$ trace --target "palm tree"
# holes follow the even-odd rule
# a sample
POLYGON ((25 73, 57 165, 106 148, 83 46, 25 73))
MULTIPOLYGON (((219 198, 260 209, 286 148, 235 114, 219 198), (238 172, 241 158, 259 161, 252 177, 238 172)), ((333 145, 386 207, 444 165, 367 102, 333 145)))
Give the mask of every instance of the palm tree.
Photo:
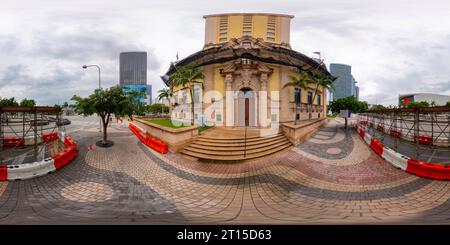
MULTIPOLYGON (((310 83, 311 85, 314 81, 311 78, 311 74, 306 71, 300 71, 299 75, 297 76, 289 76, 290 80, 290 82, 286 83, 284 86, 284 87, 291 86, 295 88, 307 89, 310 83)), ((294 121, 294 125, 297 125, 297 118, 296 118, 298 102, 294 100, 295 106, 294 121)), ((300 101, 301 103, 301 99, 300 97, 300 101)))
MULTIPOLYGON (((330 89, 330 88, 334 89, 333 83, 333 79, 328 75, 324 73, 317 71, 312 71, 311 74, 313 81, 316 85, 316 87, 313 96, 311 107, 309 113, 309 118, 311 118, 311 114, 312 104, 313 104, 318 93, 319 86, 320 87, 322 87, 322 91, 325 92, 325 89, 330 89)), ((323 94, 324 96, 326 95, 324 94, 323 94)))
POLYGON ((172 87, 177 86, 179 86, 183 88, 187 88, 190 94, 191 98, 191 125, 194 125, 194 99, 193 92, 194 94, 193 88, 195 83, 200 83, 200 79, 204 79, 204 74, 199 70, 197 68, 195 64, 190 64, 176 69, 175 73, 174 73, 169 77, 169 81, 171 81, 172 85, 171 84, 172 87))
POLYGON ((160 101, 165 98, 169 101, 169 114, 171 110, 171 105, 170 100, 173 95, 172 87, 170 88, 162 89, 158 91, 157 101, 158 100, 160 101))

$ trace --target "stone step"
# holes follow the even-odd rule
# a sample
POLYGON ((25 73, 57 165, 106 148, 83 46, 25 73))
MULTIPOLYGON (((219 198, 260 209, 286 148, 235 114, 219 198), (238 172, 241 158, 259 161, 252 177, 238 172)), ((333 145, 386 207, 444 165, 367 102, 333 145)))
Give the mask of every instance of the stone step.
POLYGON ((208 141, 196 140, 191 143, 192 144, 207 146, 218 147, 240 147, 245 145, 249 146, 256 145, 260 145, 269 142, 281 139, 286 139, 284 135, 279 135, 275 137, 266 138, 262 138, 256 141, 244 142, 245 141, 240 142, 230 141, 212 142, 208 141))
MULTIPOLYGON (((232 136, 234 135, 227 136, 223 136, 227 134, 226 133, 220 134, 221 136, 212 135, 212 134, 201 135, 197 137, 197 139, 207 141, 220 141, 239 140, 245 140, 244 133, 243 134, 239 136, 232 136)), ((252 140, 256 140, 261 138, 265 138, 274 137, 278 135, 282 135, 284 133, 279 132, 277 133, 271 134, 263 136, 259 135, 261 134, 250 136, 251 135, 247 135, 247 141, 252 140)))
POLYGON ((247 137, 247 139, 246 140, 244 136, 237 138, 223 138, 225 137, 219 138, 215 138, 211 136, 204 137, 206 136, 200 136, 196 138, 197 141, 208 142, 218 143, 223 142, 243 142, 245 141, 250 142, 257 141, 263 139, 268 139, 273 138, 279 136, 283 136, 282 132, 277 134, 276 134, 260 137, 262 136, 247 137))
MULTIPOLYGON (((198 144, 199 143, 194 141, 188 146, 191 147, 201 149, 217 151, 230 151, 243 150, 244 148, 244 143, 240 144, 226 144, 220 145, 214 144, 210 145, 198 144)), ((280 137, 267 142, 250 142, 252 143, 246 145, 247 150, 248 149, 255 149, 269 145, 271 145, 282 142, 286 142, 286 138, 284 137, 280 137)))
POLYGON ((267 156, 273 154, 291 147, 291 146, 290 142, 289 144, 284 144, 280 146, 276 147, 273 147, 269 150, 264 151, 255 153, 247 154, 244 158, 244 154, 238 155, 226 155, 222 156, 218 155, 212 155, 194 152, 183 150, 180 152, 183 154, 200 159, 219 161, 240 161, 245 160, 254 159, 267 156))
MULTIPOLYGON (((244 148, 240 148, 237 150, 228 150, 224 151, 220 148, 214 149, 206 149, 196 148, 189 146, 183 150, 187 151, 204 154, 209 155, 219 156, 238 155, 244 155, 244 148)), ((274 148, 287 145, 292 145, 287 141, 285 140, 280 142, 264 146, 251 149, 247 149, 246 153, 249 154, 254 154, 262 152, 273 149, 274 148)))

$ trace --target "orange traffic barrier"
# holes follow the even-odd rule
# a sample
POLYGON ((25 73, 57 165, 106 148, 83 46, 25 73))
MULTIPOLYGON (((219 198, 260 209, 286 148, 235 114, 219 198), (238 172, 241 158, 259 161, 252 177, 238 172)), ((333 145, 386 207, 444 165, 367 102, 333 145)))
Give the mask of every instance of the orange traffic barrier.
POLYGON ((419 160, 413 159, 409 159, 407 162, 407 166, 406 171, 421 177, 438 180, 450 180, 450 166, 445 164, 436 164, 425 162, 419 160))
POLYGON ((23 146, 24 144, 24 140, 22 138, 16 137, 11 137, 7 138, 3 138, 3 147, 7 148, 11 148, 23 146))
POLYGON ((6 164, 0 164, 0 181, 6 181, 7 179, 7 168, 6 164))
POLYGON ((57 169, 59 169, 66 165, 70 162, 75 158, 77 157, 77 151, 75 147, 69 147, 71 148, 66 148, 64 151, 57 154, 53 157, 56 170, 57 169))
POLYGON ((382 156, 383 152, 383 150, 384 144, 378 141, 377 139, 373 138, 371 140, 370 146, 378 155, 382 156))
POLYGON ((382 125, 378 125, 377 127, 377 131, 384 131, 384 127, 382 125))
POLYGON ((43 134, 42 137, 42 141, 44 142, 53 141, 51 140, 56 140, 60 137, 58 137, 58 133, 57 132, 53 132, 51 133, 43 134))
POLYGON ((426 135, 420 135, 415 137, 419 139, 418 140, 419 144, 427 145, 431 145, 433 141, 432 136, 426 135))
POLYGON ((400 131, 391 129, 390 131, 390 135, 393 137, 398 138, 400 138, 401 134, 401 132, 400 131))

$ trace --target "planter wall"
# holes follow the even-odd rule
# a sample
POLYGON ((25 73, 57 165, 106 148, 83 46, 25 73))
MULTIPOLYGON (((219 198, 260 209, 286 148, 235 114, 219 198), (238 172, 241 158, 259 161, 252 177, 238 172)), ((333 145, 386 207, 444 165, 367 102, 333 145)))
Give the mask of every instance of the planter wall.
POLYGON ((323 118, 321 119, 316 120, 309 122, 302 122, 302 123, 298 125, 294 125, 294 123, 285 123, 281 125, 283 134, 295 145, 297 145, 308 138, 313 134, 320 128, 327 124, 329 119, 327 118, 323 118))
POLYGON ((173 152, 177 152, 182 149, 195 138, 198 136, 198 126, 192 126, 180 128, 171 128, 162 126, 157 124, 151 123, 140 118, 136 118, 133 122, 138 126, 144 129, 150 135, 155 138, 164 142, 168 145, 169 151, 173 152))

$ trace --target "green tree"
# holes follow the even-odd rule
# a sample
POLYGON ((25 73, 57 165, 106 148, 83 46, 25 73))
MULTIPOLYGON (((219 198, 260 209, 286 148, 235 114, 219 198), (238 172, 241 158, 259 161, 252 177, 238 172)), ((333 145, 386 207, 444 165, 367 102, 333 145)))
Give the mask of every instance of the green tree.
MULTIPOLYGON (((290 82, 287 83, 283 86, 286 87, 290 86, 292 87, 306 90, 310 84, 314 83, 313 82, 310 75, 307 71, 300 71, 298 75, 299 76, 289 76, 290 82)), ((295 97, 294 99, 295 108, 294 119, 294 124, 297 125, 297 116, 296 118, 298 104, 302 102, 300 97, 300 101, 296 101, 295 97)))
POLYGON ((417 108, 415 109, 421 108, 425 108, 430 106, 430 104, 426 101, 422 101, 414 102, 416 101, 412 102, 412 101, 407 104, 408 109, 409 108, 417 108))
POLYGON ((450 106, 450 99, 446 104, 446 106, 450 106))
POLYGON ((36 105, 35 101, 32 99, 23 98, 25 99, 21 100, 20 105, 21 106, 32 107, 36 105))
POLYGON ((0 106, 18 106, 19 104, 17 102, 14 97, 10 97, 12 98, 6 98, 0 99, 0 106))
POLYGON ((103 138, 101 143, 104 145, 108 145, 109 143, 107 139, 107 129, 112 113, 116 116, 123 116, 127 115, 131 117, 136 110, 132 101, 133 99, 128 93, 128 95, 124 93, 121 87, 117 86, 107 89, 98 89, 92 94, 85 98, 75 95, 70 99, 76 102, 70 107, 73 107, 77 113, 85 116, 92 115, 95 113, 101 117, 103 128, 103 138))
POLYGON ((157 100, 160 101, 164 99, 164 98, 168 100, 169 102, 169 112, 170 110, 171 105, 170 100, 173 95, 173 93, 172 86, 171 88, 167 88, 159 90, 158 93, 157 100))
POLYGON ((131 99, 131 104, 134 112, 133 113, 140 116, 144 115, 145 107, 144 103, 140 100, 145 96, 145 92, 141 91, 129 91, 124 93, 131 99))
POLYGON ((383 105, 379 104, 381 105, 374 105, 368 110, 384 110, 389 109, 383 105))
POLYGON ((193 95, 195 82, 196 83, 202 82, 200 80, 204 78, 204 74, 197 68, 195 64, 188 64, 190 65, 183 66, 176 69, 176 70, 169 78, 172 87, 179 86, 188 89, 190 95, 191 101, 191 125, 194 125, 194 97, 193 95))
POLYGON ((146 110, 147 112, 155 114, 160 113, 168 113, 169 111, 169 107, 163 104, 158 103, 156 104, 147 105, 146 107, 146 110))
POLYGON ((366 111, 368 108, 368 104, 365 102, 361 102, 357 100, 354 96, 348 96, 350 97, 341 98, 330 102, 330 108, 333 113, 339 113, 341 109, 342 110, 350 110, 354 113, 358 113, 366 111))
MULTIPOLYGON (((368 108, 368 104, 365 102, 361 102, 357 100, 354 96, 348 96, 350 97, 341 98, 330 102, 330 108, 333 113, 338 113, 342 110, 350 110, 354 113, 365 112, 368 108)), ((347 127, 347 118, 345 118, 345 127, 347 127)))
MULTIPOLYGON (((313 96, 311 107, 315 100, 316 96, 317 96, 319 87, 322 87, 323 91, 323 96, 325 96, 325 89, 334 89, 332 77, 322 72, 316 71, 312 71, 311 74, 312 79, 316 86, 313 96)), ((309 118, 311 118, 311 108, 310 107, 309 118)))
POLYGON ((56 109, 60 109, 59 110, 63 108, 58 104, 54 104, 54 106, 52 106, 56 109))

